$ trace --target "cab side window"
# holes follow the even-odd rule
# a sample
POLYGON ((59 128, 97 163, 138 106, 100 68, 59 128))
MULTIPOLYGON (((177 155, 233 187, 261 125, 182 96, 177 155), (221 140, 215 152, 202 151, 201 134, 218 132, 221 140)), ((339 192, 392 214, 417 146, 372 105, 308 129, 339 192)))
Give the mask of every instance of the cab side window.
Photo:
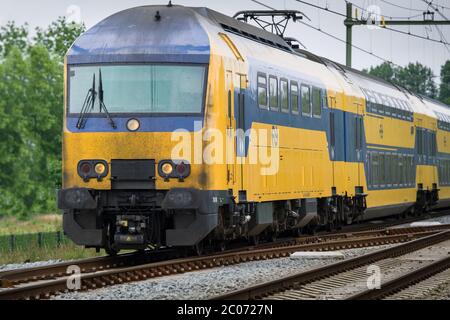
POLYGON ((260 108, 264 108, 266 109, 268 105, 267 90, 267 79, 266 75, 262 73, 258 73, 257 80, 257 88, 258 100, 258 104, 260 108))
POLYGON ((302 115, 307 116, 311 116, 311 91, 309 86, 305 85, 301 85, 301 101, 302 111, 302 115))
POLYGON ((278 82, 277 78, 273 76, 269 76, 269 101, 270 109, 278 110, 278 82))
POLYGON ((289 111, 289 94, 288 81, 285 79, 281 79, 280 82, 280 95, 281 111, 284 112, 288 113, 289 111))
POLYGON ((291 107, 292 113, 297 114, 299 113, 299 100, 298 83, 294 81, 291 81, 290 90, 290 97, 291 107))
POLYGON ((322 107, 322 100, 321 93, 320 89, 316 88, 313 88, 312 91, 312 111, 313 117, 319 118, 321 117, 322 107))

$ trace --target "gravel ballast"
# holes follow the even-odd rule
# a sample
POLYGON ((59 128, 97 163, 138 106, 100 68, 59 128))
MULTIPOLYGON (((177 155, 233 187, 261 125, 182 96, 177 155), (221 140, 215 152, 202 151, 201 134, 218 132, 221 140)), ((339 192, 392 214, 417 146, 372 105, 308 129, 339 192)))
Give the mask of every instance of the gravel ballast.
MULTIPOLYGON (((250 262, 229 266, 152 279, 140 282, 128 283, 86 292, 72 292, 59 295, 53 299, 109 300, 114 299, 148 300, 167 299, 173 300, 180 299, 205 299, 231 291, 282 277, 338 261, 331 259, 326 260, 318 259, 299 259, 282 258, 276 259, 250 262)), ((388 247, 388 246, 343 250, 341 251, 346 259, 388 247)))

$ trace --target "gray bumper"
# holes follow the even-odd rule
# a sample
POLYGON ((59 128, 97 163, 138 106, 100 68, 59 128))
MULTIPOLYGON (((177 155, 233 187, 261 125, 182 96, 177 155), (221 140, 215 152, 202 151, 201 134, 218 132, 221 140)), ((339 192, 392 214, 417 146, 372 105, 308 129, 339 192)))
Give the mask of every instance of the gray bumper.
POLYGON ((193 246, 202 240, 218 226, 218 210, 220 206, 228 202, 227 191, 206 191, 184 188, 176 188, 168 191, 162 203, 163 209, 170 210, 177 210, 174 214, 174 229, 170 229, 166 230, 166 243, 170 246, 193 246))
POLYGON ((58 190, 57 197, 58 208, 61 209, 97 209, 97 204, 95 200, 87 188, 71 188, 69 189, 62 189, 58 190))

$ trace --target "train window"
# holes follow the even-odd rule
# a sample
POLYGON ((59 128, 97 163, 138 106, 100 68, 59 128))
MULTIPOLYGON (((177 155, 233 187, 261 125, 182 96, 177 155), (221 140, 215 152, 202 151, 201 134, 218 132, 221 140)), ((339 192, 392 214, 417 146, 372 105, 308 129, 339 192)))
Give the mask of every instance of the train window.
POLYGON ((379 162, 378 158, 380 157, 378 155, 375 151, 372 155, 372 183, 374 186, 378 186, 379 182, 379 162))
POLYGON ((267 83, 267 79, 266 74, 260 73, 258 73, 257 82, 258 99, 258 103, 259 107, 263 108, 267 108, 267 83))
POLYGON ((404 165, 403 161, 404 161, 403 155, 399 155, 398 167, 399 177, 399 181, 398 181, 400 186, 404 186, 404 165))
POLYGON ((328 108, 328 99, 327 95, 326 90, 321 90, 322 100, 322 107, 324 108, 328 108))
POLYGON ((321 107, 322 109, 321 102, 321 96, 320 89, 316 88, 313 87, 312 92, 312 113, 314 117, 320 118, 321 116, 321 107))
POLYGON ((390 154, 386 154, 385 157, 386 161, 385 168, 385 178, 386 186, 390 187, 391 185, 392 178, 391 169, 391 156, 390 154))
POLYGON ((272 76, 270 76, 269 79, 269 101, 270 109, 277 110, 278 110, 278 82, 276 77, 272 76))
POLYGON ((397 110, 395 108, 391 107, 391 111, 392 117, 397 118, 398 117, 397 110))
POLYGON ((280 82, 280 97, 281 107, 281 111, 284 112, 288 113, 289 111, 289 98, 288 85, 288 81, 285 79, 281 79, 280 82))
POLYGON ((395 154, 393 156, 392 168, 393 172, 393 185, 397 187, 400 183, 400 179, 399 160, 399 155, 395 154))
POLYGON ((410 167, 410 185, 413 186, 414 186, 415 180, 415 169, 413 161, 413 156, 411 156, 409 157, 410 167))
POLYGON ((384 186, 385 182, 385 154, 381 153, 379 156, 380 165, 379 170, 379 180, 380 186, 384 186))
POLYGON ((416 143, 417 141, 417 151, 418 155, 422 155, 422 129, 418 128, 416 131, 417 138, 416 143))
POLYGON ((291 107, 292 113, 297 114, 299 113, 299 100, 298 87, 298 83, 294 81, 291 81, 290 90, 290 97, 291 107))
POLYGON ((307 116, 311 116, 311 96, 310 87, 306 85, 301 85, 301 99, 302 115, 307 116))

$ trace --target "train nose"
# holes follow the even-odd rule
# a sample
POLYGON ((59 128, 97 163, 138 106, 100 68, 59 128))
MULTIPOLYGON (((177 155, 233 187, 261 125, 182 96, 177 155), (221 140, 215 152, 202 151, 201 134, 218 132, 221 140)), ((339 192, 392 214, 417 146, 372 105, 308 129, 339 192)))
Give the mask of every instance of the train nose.
POLYGON ((111 162, 111 189, 128 189, 132 190, 141 189, 155 189, 155 159, 118 160, 112 159, 111 162))

